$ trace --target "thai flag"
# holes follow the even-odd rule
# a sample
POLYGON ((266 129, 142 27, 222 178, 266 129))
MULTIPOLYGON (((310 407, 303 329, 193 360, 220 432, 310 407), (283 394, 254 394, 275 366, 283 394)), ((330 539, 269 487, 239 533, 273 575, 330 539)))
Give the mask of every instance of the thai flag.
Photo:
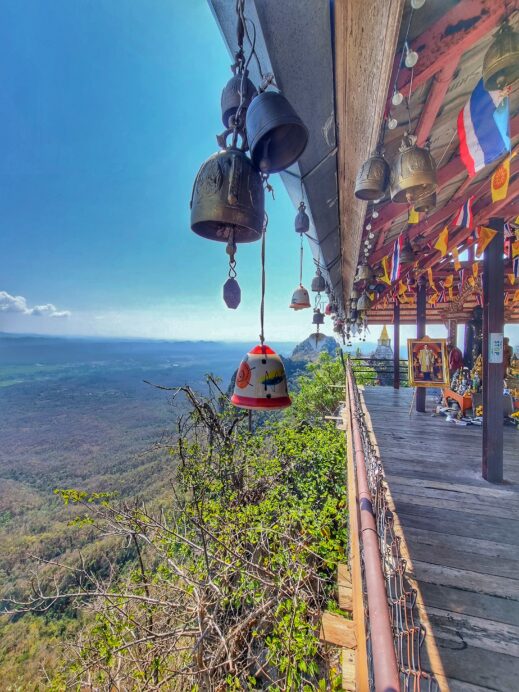
POLYGON ((400 278, 400 259, 403 241, 402 234, 397 239, 394 244, 392 255, 392 261, 390 281, 392 283, 396 281, 400 278))
POLYGON ((460 154, 470 176, 474 176, 477 172, 510 150, 509 119, 509 99, 498 92, 489 92, 484 88, 482 78, 473 91, 468 102, 460 112, 458 118, 458 132, 460 144, 460 154))
POLYGON ((462 206, 459 211, 454 222, 455 226, 471 229, 473 225, 473 218, 472 205, 474 197, 475 196, 471 196, 462 206))

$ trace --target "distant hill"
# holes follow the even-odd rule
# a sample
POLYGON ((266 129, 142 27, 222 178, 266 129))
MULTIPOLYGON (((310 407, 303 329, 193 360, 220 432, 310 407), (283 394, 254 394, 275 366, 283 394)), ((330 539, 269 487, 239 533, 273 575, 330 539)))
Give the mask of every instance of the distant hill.
POLYGON ((339 345, 335 338, 321 334, 314 333, 295 347, 290 358, 294 361, 305 361, 307 362, 316 360, 322 352, 326 352, 332 355, 336 355, 339 345))

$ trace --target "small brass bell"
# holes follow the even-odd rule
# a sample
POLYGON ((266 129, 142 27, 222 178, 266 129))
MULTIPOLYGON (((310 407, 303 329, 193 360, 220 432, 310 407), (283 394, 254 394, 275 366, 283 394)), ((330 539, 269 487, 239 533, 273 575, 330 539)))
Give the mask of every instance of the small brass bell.
POLYGON ((246 118, 246 130, 253 163, 264 173, 272 173, 284 170, 297 161, 306 147, 308 139, 308 130, 289 102, 281 93, 274 91, 264 91, 253 99, 247 111, 246 118))
POLYGON ((519 34, 510 27, 509 23, 506 20, 499 28, 494 36, 492 43, 486 53, 483 60, 483 85, 487 91, 501 91, 515 82, 519 79, 519 34))
POLYGON ((377 200, 383 197, 387 188, 390 170, 388 164, 381 154, 378 153, 366 160, 358 172, 355 184, 355 196, 360 199, 365 200, 377 200))
POLYGON ((357 302, 357 309, 359 315, 364 312, 370 309, 372 303, 367 293, 364 291, 360 297, 357 302))
POLYGON ((311 285, 311 290, 318 293, 325 291, 326 283, 324 278, 319 268, 317 269, 315 277, 313 277, 311 285))
POLYGON ((314 312, 312 322, 315 325, 320 325, 324 324, 324 316, 322 312, 321 312, 319 308, 318 308, 314 310, 314 312))
POLYGON ((431 211, 435 208, 437 199, 436 192, 431 194, 423 197, 415 202, 414 207, 415 211, 422 213, 427 213, 431 211))
POLYGON ((310 225, 310 220, 308 215, 305 210, 306 209, 305 203, 301 201, 298 208, 298 212, 295 218, 295 232, 301 235, 305 234, 309 231, 310 225))
POLYGON ((350 297, 351 301, 356 300, 357 300, 360 295, 359 291, 355 288, 352 288, 351 292, 350 293, 350 297))
POLYGON ((228 82, 222 91, 221 98, 221 103, 222 121, 225 128, 231 127, 231 120, 236 114, 241 102, 242 83, 243 81, 243 100, 240 120, 244 119, 246 111, 252 100, 257 94, 257 90, 249 78, 246 71, 242 78, 242 74, 235 74, 228 82))
POLYGON ((372 276, 372 271, 368 264, 358 265, 357 274, 354 281, 370 280, 372 276))
POLYGON ((436 171, 436 165, 434 159, 427 148, 416 146, 416 137, 406 134, 403 139, 400 148, 391 168, 390 179, 390 188, 392 201, 396 203, 404 203, 413 204, 418 200, 435 192, 437 186, 436 171))
POLYGON ((400 262, 404 264, 409 264, 414 263, 416 258, 415 253, 410 242, 409 237, 406 237, 400 256, 400 262))
POLYGON ((265 218, 264 203, 264 189, 260 173, 241 149, 230 147, 213 154, 202 165, 195 179, 190 206, 191 210, 191 227, 194 232, 207 239, 226 242, 233 236, 235 244, 255 241, 261 238, 265 218))

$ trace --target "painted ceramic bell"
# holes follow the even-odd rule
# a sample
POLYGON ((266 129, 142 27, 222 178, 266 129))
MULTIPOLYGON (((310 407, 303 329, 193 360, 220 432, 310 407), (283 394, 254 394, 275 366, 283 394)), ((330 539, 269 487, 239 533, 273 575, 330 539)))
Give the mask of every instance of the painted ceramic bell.
POLYGON ((293 294, 290 306, 288 306, 292 309, 299 310, 311 307, 310 306, 309 294, 307 290, 300 284, 295 290, 293 294))
POLYGON ((277 353, 265 344, 258 345, 250 350, 243 359, 237 372, 234 392, 231 398, 231 403, 240 408, 259 410, 269 410, 285 408, 291 405, 291 400, 288 394, 287 381, 283 362, 277 353))

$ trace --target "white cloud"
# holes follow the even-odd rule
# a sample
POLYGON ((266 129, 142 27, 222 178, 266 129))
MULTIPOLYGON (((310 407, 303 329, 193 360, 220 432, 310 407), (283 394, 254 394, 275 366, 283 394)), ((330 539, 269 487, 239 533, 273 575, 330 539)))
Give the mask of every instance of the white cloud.
POLYGON ((16 313, 31 316, 47 316, 55 318, 65 318, 70 316, 70 311, 59 311, 52 303, 29 307, 24 296, 14 296, 4 291, 0 291, 0 312, 9 313, 16 313))

